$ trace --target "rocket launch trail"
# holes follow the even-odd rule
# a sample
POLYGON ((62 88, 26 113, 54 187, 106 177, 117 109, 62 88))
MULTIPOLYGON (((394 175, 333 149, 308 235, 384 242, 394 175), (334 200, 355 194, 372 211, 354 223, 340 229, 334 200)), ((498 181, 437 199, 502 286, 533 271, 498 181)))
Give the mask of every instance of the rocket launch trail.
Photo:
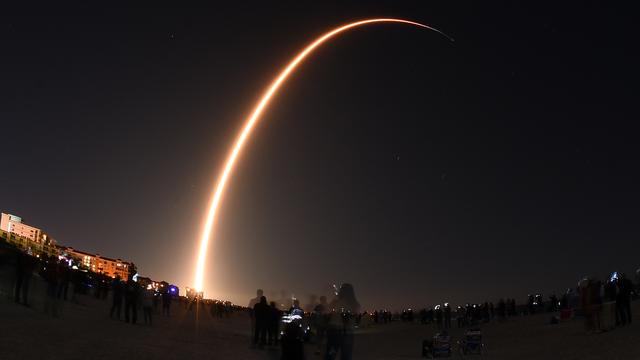
POLYGON ((214 189, 210 202, 209 208, 204 226, 202 230, 196 264, 194 285, 197 291, 203 291, 204 273, 208 247, 224 190, 230 175, 247 139, 251 134, 253 128, 260 119, 262 114, 273 98, 292 72, 318 47, 343 32, 366 25, 381 23, 395 23, 414 26, 437 32, 452 41, 454 40, 437 29, 424 24, 407 20, 390 18, 376 18, 353 22, 336 28, 322 35, 308 45, 293 58, 271 83, 245 122, 241 131, 231 149, 214 189))

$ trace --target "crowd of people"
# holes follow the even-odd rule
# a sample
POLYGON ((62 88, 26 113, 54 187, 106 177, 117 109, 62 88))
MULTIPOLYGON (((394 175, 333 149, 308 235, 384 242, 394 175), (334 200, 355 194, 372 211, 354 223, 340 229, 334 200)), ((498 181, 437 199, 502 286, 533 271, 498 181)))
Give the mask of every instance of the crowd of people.
POLYGON ((586 278, 580 281, 576 293, 579 295, 580 309, 585 319, 585 330, 589 333, 597 333, 610 330, 616 327, 630 325, 632 321, 631 304, 632 298, 637 296, 640 285, 636 288, 630 279, 627 278, 625 274, 614 273, 608 280, 604 282, 597 279, 586 278))
POLYGON ((282 311, 274 301, 268 303, 264 293, 261 289, 257 290, 256 298, 251 299, 248 306, 254 345, 261 348, 265 346, 281 346, 283 360, 300 360, 304 358, 304 343, 310 340, 311 331, 314 335, 315 349, 317 355, 323 354, 324 360, 334 360, 340 355, 340 359, 348 360, 352 358, 354 342, 354 333, 358 323, 361 319, 360 305, 356 298, 354 289, 351 284, 345 283, 340 288, 332 301, 328 302, 326 296, 321 296, 318 303, 312 302, 309 311, 305 312, 301 307, 298 299, 292 299, 292 305, 288 310, 282 311))
MULTIPOLYGON (((596 333, 611 330, 616 327, 629 325, 632 321, 631 306, 632 299, 637 297, 640 292, 640 275, 635 285, 626 275, 614 272, 608 280, 603 282, 597 279, 587 278, 582 279, 575 288, 570 288, 560 297, 552 293, 545 302, 542 294, 528 295, 524 303, 517 305, 515 298, 499 299, 496 305, 492 302, 473 304, 468 303, 463 306, 458 306, 453 314, 459 328, 474 326, 494 320, 503 321, 511 317, 532 315, 538 313, 553 313, 550 322, 555 324, 561 320, 581 315, 585 321, 585 328, 588 333, 596 333)), ((452 310, 448 303, 430 308, 423 308, 419 313, 418 319, 421 324, 435 324, 441 331, 451 328, 452 310)), ((375 323, 397 320, 414 322, 414 315, 412 310, 408 309, 399 314, 382 311, 375 311, 369 315, 375 323)))
POLYGON ((281 343, 283 359, 302 359, 302 344, 309 336, 306 331, 312 332, 315 345, 316 354, 324 354, 324 359, 335 359, 337 354, 342 353, 341 359, 350 359, 353 349, 353 333, 355 329, 380 324, 385 324, 398 321, 404 322, 435 325, 436 330, 446 333, 452 326, 452 319, 458 328, 477 328, 481 325, 494 321, 503 322, 511 318, 543 313, 550 314, 551 323, 557 323, 561 317, 571 318, 576 316, 584 317, 588 333, 605 331, 605 312, 608 304, 613 322, 606 330, 631 324, 631 301, 640 288, 640 281, 636 285, 623 274, 616 274, 605 282, 589 279, 582 280, 576 288, 570 288, 559 297, 552 293, 547 299, 541 294, 529 294, 522 303, 518 304, 515 298, 502 298, 495 302, 469 303, 452 308, 450 304, 445 303, 422 309, 415 313, 411 308, 396 313, 388 310, 360 311, 354 296, 344 294, 353 293, 353 286, 345 284, 332 302, 328 303, 326 297, 322 296, 319 302, 312 301, 304 312, 300 307, 299 301, 293 299, 293 305, 286 311, 279 309, 275 302, 268 303, 262 290, 258 290, 256 298, 252 299, 249 304, 253 338, 253 344, 259 347, 273 345, 278 345, 278 326, 284 325, 285 329, 280 333, 282 337, 281 343), (294 332, 287 332, 287 323, 295 323, 294 332), (340 306, 344 299, 350 299, 349 306, 340 306))
POLYGON ((143 287, 131 277, 124 281, 117 276, 111 283, 112 297, 112 305, 109 314, 110 318, 120 320, 122 311, 122 306, 124 302, 124 322, 129 323, 136 324, 137 322, 139 308, 142 309, 144 325, 152 325, 152 314, 157 313, 161 303, 161 315, 169 317, 173 297, 170 293, 168 287, 159 291, 155 289, 150 285, 143 287))
POLYGON ((87 295, 106 302, 110 296, 113 302, 109 312, 110 318, 119 320, 122 315, 124 303, 124 322, 136 324, 138 318, 138 310, 142 310, 144 324, 152 325, 152 314, 157 312, 158 305, 162 302, 162 315, 169 316, 173 297, 167 290, 157 291, 149 286, 143 287, 131 278, 123 280, 118 277, 114 279, 105 275, 72 268, 66 260, 51 256, 39 255, 34 256, 14 248, 5 245, 0 253, 0 266, 4 265, 13 268, 13 274, 8 291, 15 302, 27 307, 33 307, 33 295, 29 292, 34 285, 32 280, 36 275, 43 280, 45 285, 44 300, 44 312, 54 317, 61 317, 61 302, 68 301, 74 303, 79 303, 79 295, 87 295))
POLYGON ((266 297, 263 294, 263 290, 258 290, 256 298, 252 299, 249 304, 249 313, 251 321, 251 332, 253 335, 253 344, 258 346, 273 345, 278 345, 280 323, 282 315, 282 311, 277 307, 275 302, 267 303, 266 297))
MULTIPOLYGON (((297 299, 269 301, 262 290, 258 290, 255 298, 251 299, 248 308, 251 327, 251 343, 257 348, 280 347, 284 360, 304 358, 304 345, 313 333, 314 351, 327 360, 334 360, 339 354, 341 359, 349 360, 353 351, 355 329, 373 325, 386 324, 397 321, 433 325, 440 331, 448 331, 454 321, 458 328, 467 328, 496 320, 500 322, 513 317, 552 312, 551 323, 557 322, 564 317, 583 316, 587 333, 596 333, 631 324, 631 300, 638 292, 640 281, 636 285, 624 274, 614 273, 605 281, 587 277, 560 296, 553 294, 546 299, 540 294, 530 295, 519 305, 514 298, 500 299, 496 302, 469 303, 455 307, 445 303, 423 308, 416 312, 411 308, 397 313, 388 310, 362 311, 358 302, 352 284, 343 284, 330 302, 325 296, 315 297, 303 309, 297 299)), ((136 324, 141 309, 144 324, 152 326, 154 314, 170 317, 172 302, 177 301, 167 290, 159 291, 150 286, 142 286, 131 277, 127 279, 112 279, 104 275, 72 269, 64 259, 44 256, 33 256, 21 251, 3 248, 0 254, 0 266, 7 265, 13 268, 13 279, 10 292, 14 301, 25 306, 33 307, 30 290, 35 274, 45 282, 44 312, 56 318, 61 315, 61 301, 78 302, 78 295, 92 296, 105 301, 110 298, 112 302, 109 311, 109 318, 136 324)), ((225 301, 178 298, 187 310, 200 306, 208 308, 213 318, 228 317, 242 308, 225 301)))
POLYGON ((60 317, 60 301, 78 302, 78 294, 88 294, 92 290, 96 298, 105 299, 109 291, 108 277, 98 274, 91 274, 71 269, 66 261, 50 256, 32 256, 21 251, 13 250, 4 252, 3 263, 11 265, 14 269, 14 273, 11 291, 15 302, 28 307, 32 306, 30 294, 32 279, 36 273, 46 283, 45 302, 44 311, 54 317, 60 317))

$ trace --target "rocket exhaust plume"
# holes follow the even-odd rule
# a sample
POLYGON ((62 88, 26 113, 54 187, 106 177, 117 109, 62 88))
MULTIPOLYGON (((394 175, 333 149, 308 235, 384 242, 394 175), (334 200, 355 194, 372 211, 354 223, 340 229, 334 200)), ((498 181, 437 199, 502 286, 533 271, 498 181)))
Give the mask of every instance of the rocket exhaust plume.
POLYGON ((247 119, 228 156, 213 193, 201 237, 195 272, 195 279, 194 284, 196 291, 203 291, 204 270, 209 242, 220 203, 227 181, 246 140, 272 98, 289 76, 308 55, 321 45, 342 32, 364 25, 379 23, 397 23, 415 26, 434 31, 453 41, 448 35, 430 26, 408 20, 388 18, 379 18, 359 21, 347 24, 334 29, 324 34, 315 40, 296 55, 272 82, 255 107, 251 114, 247 119))

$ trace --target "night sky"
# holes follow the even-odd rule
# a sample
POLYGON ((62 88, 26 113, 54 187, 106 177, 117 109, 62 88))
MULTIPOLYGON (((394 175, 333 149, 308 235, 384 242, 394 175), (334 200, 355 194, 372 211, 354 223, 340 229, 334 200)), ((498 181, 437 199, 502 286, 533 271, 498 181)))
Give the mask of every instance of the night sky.
POLYGON ((263 90, 295 53, 316 36, 343 23, 371 17, 400 17, 433 25, 455 38, 454 44, 436 33, 396 24, 366 26, 343 35, 318 50, 288 82, 260 122, 241 157, 225 195, 209 255, 205 296, 246 303, 260 286, 270 298, 284 289, 307 301, 308 294, 329 294, 332 283, 352 282, 364 307, 420 306, 446 300, 455 303, 513 297, 521 302, 529 292, 560 293, 586 275, 604 277, 614 270, 630 273, 640 265, 638 134, 639 57, 636 13, 623 5, 589 1, 547 5, 472 5, 455 1, 354 5, 245 6, 236 8, 94 8, 6 9, 0 14, 0 148, 3 154, 0 181, 0 210, 22 216, 26 222, 49 232, 62 245, 134 261, 143 275, 185 286, 192 284, 198 242, 212 187, 235 136, 263 90))

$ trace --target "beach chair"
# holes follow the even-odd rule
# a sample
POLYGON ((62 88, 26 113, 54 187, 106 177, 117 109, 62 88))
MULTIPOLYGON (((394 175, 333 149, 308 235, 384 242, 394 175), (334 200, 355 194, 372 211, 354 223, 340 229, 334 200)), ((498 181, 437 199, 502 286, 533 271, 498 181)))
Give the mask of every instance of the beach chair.
POLYGON ((482 341, 482 333, 480 329, 474 328, 466 331, 462 340, 458 341, 459 350, 462 357, 469 355, 478 355, 482 356, 486 355, 486 349, 485 345, 482 341))
POLYGON ((451 339, 449 335, 445 332, 441 333, 437 333, 432 339, 424 340, 422 353, 423 357, 429 358, 450 357, 451 355, 451 339))

